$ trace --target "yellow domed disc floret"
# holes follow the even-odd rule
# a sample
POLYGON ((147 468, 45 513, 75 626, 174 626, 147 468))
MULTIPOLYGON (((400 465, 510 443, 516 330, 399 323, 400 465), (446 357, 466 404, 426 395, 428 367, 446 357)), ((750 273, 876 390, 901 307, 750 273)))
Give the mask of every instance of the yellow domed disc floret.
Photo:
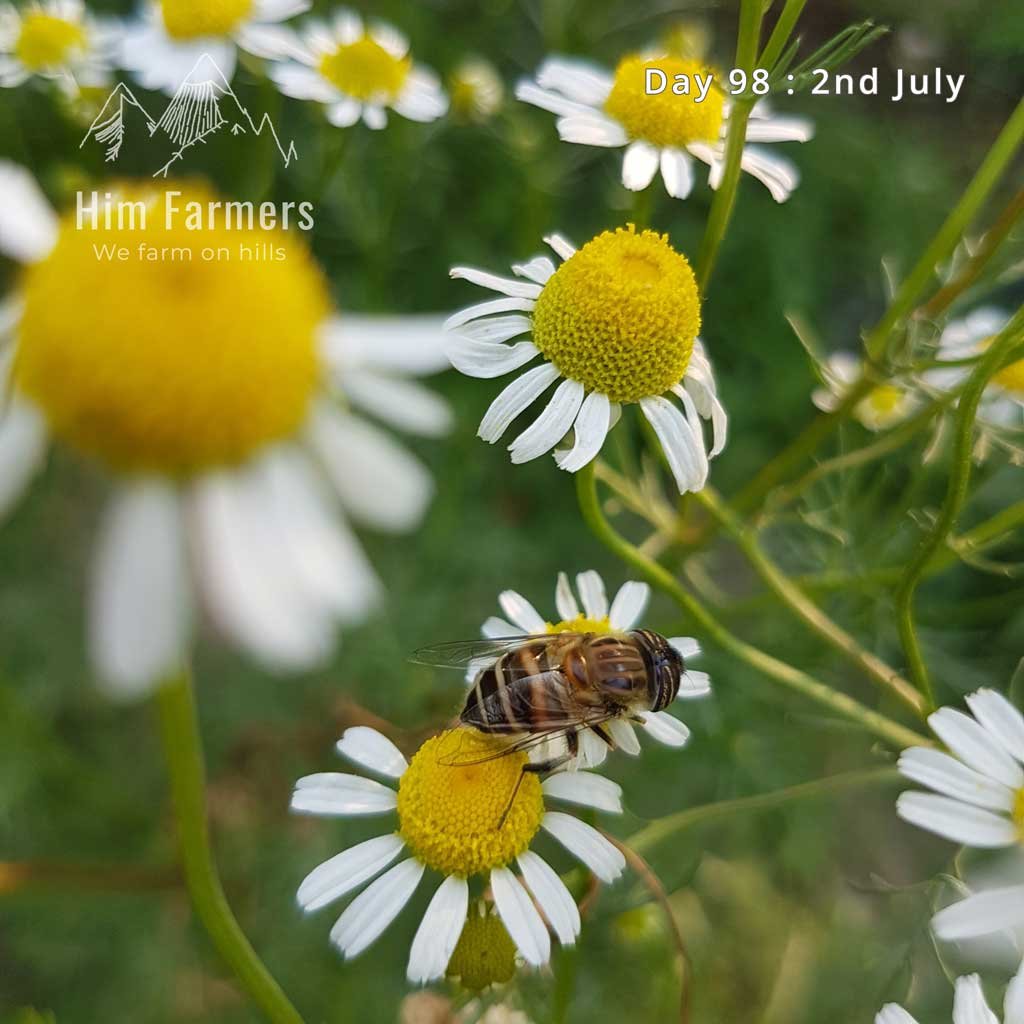
POLYGON ((320 375, 315 336, 329 309, 325 283, 303 244, 283 231, 230 227, 209 212, 215 195, 205 187, 171 182, 166 187, 180 194, 175 197, 150 184, 112 189, 116 203, 145 202, 145 228, 133 227, 126 217, 112 228, 77 225, 73 214, 62 220, 53 252, 26 271, 15 368, 16 385, 42 409, 55 436, 115 468, 180 475, 244 460, 262 445, 290 436, 304 421, 320 375), (194 201, 204 212, 202 226, 191 231, 185 212, 194 201), (242 259, 242 246, 251 253, 275 248, 283 260, 242 259), (127 249, 126 261, 99 257, 97 249, 127 249), (207 262, 201 251, 224 254, 207 262))
POLYGON ((335 51, 322 57, 319 66, 321 75, 348 96, 363 102, 388 102, 394 100, 402 90, 412 66, 411 60, 407 57, 397 57, 390 53, 370 36, 364 36, 355 42, 338 47, 335 51))
POLYGON ((492 985, 508 983, 514 975, 516 966, 516 947, 499 917, 483 905, 478 905, 478 909, 470 911, 446 971, 447 977, 458 980, 462 987, 473 992, 480 992, 492 985))
POLYGON ((623 126, 631 139, 647 141, 657 146, 683 147, 692 142, 713 142, 718 140, 722 127, 724 110, 724 94, 713 82, 704 99, 698 103, 698 93, 693 76, 713 74, 712 70, 699 61, 677 57, 647 59, 637 56, 629 56, 620 61, 615 73, 612 87, 604 106, 605 112, 623 126), (645 91, 648 68, 658 69, 666 76, 667 85, 663 92, 649 94, 645 91), (686 75, 690 84, 690 93, 686 95, 673 94, 672 87, 676 75, 686 75))
POLYGON ((608 633, 612 631, 608 616, 598 619, 588 618, 585 614, 581 614, 570 620, 563 620, 556 623, 546 623, 546 632, 553 634, 562 633, 608 633))
POLYGON ((533 342, 566 378, 573 379, 617 402, 633 402, 650 395, 662 394, 684 376, 700 326, 700 301, 695 277, 686 258, 674 250, 666 237, 651 231, 636 232, 632 225, 599 234, 561 265, 543 288, 533 311, 533 342))
POLYGON ((72 51, 83 48, 86 41, 85 33, 82 27, 76 23, 35 10, 27 13, 23 19, 14 50, 15 56, 32 72, 66 63, 72 51))
POLYGON ((1024 787, 1016 791, 1011 812, 1011 817, 1013 822, 1016 827, 1020 842, 1024 844, 1024 787))
POLYGON ((991 378, 991 382, 1021 398, 1024 399, 1024 358, 1006 366, 991 378))
POLYGON ((251 12, 254 0, 162 0, 161 7, 163 22, 168 35, 176 39, 192 39, 205 36, 221 36, 231 34, 251 12))
POLYGON ((534 773, 523 774, 520 789, 500 829, 499 824, 526 764, 526 755, 520 752, 493 757, 502 750, 498 742, 472 729, 456 728, 429 739, 418 751, 400 780, 397 806, 400 834, 416 857, 427 866, 443 874, 466 877, 508 864, 527 848, 540 825, 544 810, 540 781, 534 773))

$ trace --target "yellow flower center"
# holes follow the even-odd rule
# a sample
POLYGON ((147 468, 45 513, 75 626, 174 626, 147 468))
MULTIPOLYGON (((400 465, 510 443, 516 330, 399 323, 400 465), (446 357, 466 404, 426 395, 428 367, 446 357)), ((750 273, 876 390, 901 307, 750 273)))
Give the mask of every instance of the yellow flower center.
POLYGON ((1024 843, 1024 788, 1017 789, 1011 811, 1011 817, 1013 822, 1016 827, 1021 842, 1024 843))
POLYGON ((700 326, 700 301, 695 277, 686 258, 673 249, 666 236, 647 230, 637 233, 632 225, 597 235, 560 266, 539 295, 533 314, 533 341, 563 375, 617 402, 634 402, 644 397, 665 392, 684 376, 700 326))
POLYGON ((115 189, 109 209, 122 212, 122 225, 106 229, 101 211, 97 226, 76 227, 74 214, 64 218, 51 255, 26 270, 15 370, 17 386, 43 409, 53 433, 79 450, 97 456, 114 468, 184 474, 215 465, 241 461, 263 444, 291 435, 303 420, 320 377, 315 335, 329 309, 325 283, 303 244, 283 231, 226 227, 222 216, 211 217, 214 194, 205 187, 171 182, 176 198, 149 184, 115 189), (144 228, 137 206, 133 230, 122 203, 144 203, 144 228), (203 211, 203 226, 188 230, 190 202, 203 211), (101 258, 96 251, 105 246, 107 251, 126 250, 127 259, 101 258), (281 259, 253 258, 273 249, 281 259), (207 262, 202 252, 219 256, 207 262))
POLYGON ((339 46, 335 51, 322 57, 319 66, 321 75, 348 96, 363 102, 387 102, 395 99, 401 91, 412 66, 411 58, 407 57, 395 57, 371 37, 364 35, 361 39, 349 44, 339 46))
MULTIPOLYGON (((647 59, 637 56, 630 56, 621 60, 616 70, 612 87, 604 106, 605 112, 620 123, 632 140, 643 140, 658 146, 683 147, 692 142, 714 142, 720 137, 724 113, 724 94, 713 81, 703 100, 698 102, 700 93, 693 75, 710 76, 714 72, 700 61, 679 57, 647 59), (651 95, 646 92, 647 72, 648 68, 660 70, 668 80, 663 91, 651 95), (677 82, 688 81, 690 92, 685 95, 673 94, 672 87, 677 82), (677 74, 686 79, 676 79, 677 74)), ((655 87, 660 87, 660 76, 655 76, 655 87)))
POLYGON ((31 11, 24 16, 15 46, 15 55, 28 70, 37 71, 66 63, 71 51, 84 48, 86 41, 85 31, 79 24, 38 11, 31 11))
POLYGON ((161 7, 162 16, 166 32, 173 38, 182 40, 208 36, 223 36, 232 33, 252 10, 254 0, 162 0, 161 7))
POLYGON ((447 977, 458 980, 465 989, 474 992, 480 992, 494 984, 502 984, 511 980, 515 972, 516 962, 516 948, 500 918, 482 903, 476 909, 470 911, 446 971, 447 977))
POLYGON ((521 772, 528 759, 521 751, 494 757, 501 749, 499 742, 472 729, 456 727, 424 742, 400 780, 398 795, 399 833, 417 858, 431 868, 446 875, 469 876, 508 864, 527 848, 539 828, 544 809, 540 782, 536 774, 521 772), (521 785, 510 808, 508 804, 521 777, 521 785))
POLYGON ((570 620, 563 620, 554 624, 546 623, 546 632, 553 634, 569 632, 574 633, 608 633, 612 631, 608 616, 598 619, 593 619, 581 614, 570 620))
POLYGON ((1005 367, 991 378, 991 382, 1024 399, 1024 358, 1005 367))
POLYGON ((903 399, 903 391, 895 385, 880 385, 872 390, 864 401, 876 414, 885 415, 895 412, 901 404, 903 399))

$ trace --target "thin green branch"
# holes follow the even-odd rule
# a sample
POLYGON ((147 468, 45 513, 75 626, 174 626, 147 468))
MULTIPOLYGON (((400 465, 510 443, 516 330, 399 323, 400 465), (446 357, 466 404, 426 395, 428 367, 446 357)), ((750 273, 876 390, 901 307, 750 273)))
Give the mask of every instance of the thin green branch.
POLYGON ((895 783, 902 778, 894 768, 886 767, 849 772, 798 784, 775 791, 711 803, 689 808, 659 819, 642 828, 626 840, 626 844, 638 851, 647 849, 689 828, 711 821, 736 815, 764 811, 792 802, 829 795, 862 786, 895 783))
POLYGON ((208 832, 205 790, 205 769, 190 672, 185 671, 161 685, 157 696, 162 737, 179 837, 182 866, 194 908, 212 942, 254 1002, 273 1024, 302 1024, 302 1020, 243 934, 226 900, 213 858, 208 832))
POLYGON ((923 717, 924 704, 920 693, 894 669, 877 656, 863 647, 855 638, 835 622, 768 558, 761 548, 753 532, 743 524, 710 487, 706 487, 694 496, 725 528, 735 541, 761 579, 784 605, 813 631, 862 670, 878 685, 892 693, 917 715, 923 717))
POLYGON ((911 677, 930 705, 934 706, 933 688, 919 644, 913 620, 913 600, 918 585, 931 560, 945 545, 966 500, 972 465, 974 421, 981 397, 989 381, 1011 357, 1020 345, 1024 324, 1023 307, 996 337, 970 375, 961 395, 955 418, 952 466, 945 499, 933 527, 924 537, 907 567, 895 596, 895 602, 898 626, 911 677))
POLYGON ((774 66, 791 36, 797 22, 808 0, 786 0, 783 8, 758 61, 758 66, 771 70, 774 66))
POLYGON ((660 564, 651 559, 618 533, 605 518, 599 502, 593 463, 576 474, 577 497, 583 518, 592 532, 606 547, 636 570, 649 583, 669 596, 692 618, 703 634, 731 654, 774 681, 798 692, 848 718, 897 747, 930 744, 926 738, 821 682, 808 674, 758 649, 734 636, 660 564))

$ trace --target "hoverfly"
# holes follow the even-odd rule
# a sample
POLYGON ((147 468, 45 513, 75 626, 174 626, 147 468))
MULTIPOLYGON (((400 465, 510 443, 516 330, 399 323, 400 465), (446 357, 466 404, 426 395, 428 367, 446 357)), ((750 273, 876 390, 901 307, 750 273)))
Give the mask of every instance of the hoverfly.
POLYGON ((523 772, 549 773, 567 762, 579 752, 579 732, 589 728, 611 748, 616 746, 606 726, 616 718, 640 723, 639 713, 661 711, 676 698, 685 668, 683 656, 660 634, 647 630, 634 630, 627 633, 555 633, 439 644, 416 651, 411 660, 438 667, 468 667, 479 661, 480 665, 459 718, 461 723, 487 734, 510 738, 498 751, 464 760, 453 757, 452 764, 471 764, 527 749, 545 740, 561 736, 566 742, 566 753, 524 766, 523 772))

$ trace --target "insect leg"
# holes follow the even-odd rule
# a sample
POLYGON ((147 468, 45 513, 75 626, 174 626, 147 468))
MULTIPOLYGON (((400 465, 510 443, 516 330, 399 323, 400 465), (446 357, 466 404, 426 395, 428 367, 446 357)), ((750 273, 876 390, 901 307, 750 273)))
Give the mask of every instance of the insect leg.
POLYGON ((611 750, 616 750, 616 745, 613 739, 606 729, 602 724, 597 724, 592 726, 591 727, 592 731, 602 739, 611 750))
POLYGON ((567 753, 540 762, 528 763, 522 768, 511 796, 503 812, 498 825, 499 830, 503 827, 524 779, 526 773, 537 774, 546 774, 555 770, 570 761, 578 754, 579 748, 578 734, 574 731, 566 735, 567 753))

